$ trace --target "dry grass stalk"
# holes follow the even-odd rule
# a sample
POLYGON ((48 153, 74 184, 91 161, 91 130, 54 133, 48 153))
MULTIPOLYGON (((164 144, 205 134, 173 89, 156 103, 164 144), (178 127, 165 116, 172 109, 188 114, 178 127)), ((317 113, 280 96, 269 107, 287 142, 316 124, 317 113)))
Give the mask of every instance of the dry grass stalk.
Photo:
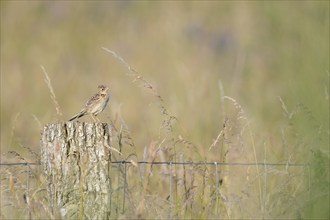
POLYGON ((156 99, 159 104, 159 109, 160 107, 161 114, 165 116, 165 118, 162 123, 162 128, 164 128, 168 130, 168 131, 172 131, 172 125, 174 121, 177 121, 177 119, 174 115, 170 114, 168 110, 165 106, 163 98, 161 96, 151 83, 150 83, 138 72, 134 69, 119 55, 115 52, 107 48, 103 47, 102 48, 102 49, 111 54, 111 55, 122 63, 123 63, 130 73, 129 75, 133 77, 133 82, 140 82, 142 86, 148 89, 156 99))
POLYGON ((49 90, 50 94, 50 96, 55 106, 57 114, 60 116, 64 116, 63 115, 60 109, 60 106, 56 98, 56 97, 55 93, 51 84, 51 82, 50 78, 43 65, 40 65, 41 68, 44 74, 45 78, 44 80, 49 90))

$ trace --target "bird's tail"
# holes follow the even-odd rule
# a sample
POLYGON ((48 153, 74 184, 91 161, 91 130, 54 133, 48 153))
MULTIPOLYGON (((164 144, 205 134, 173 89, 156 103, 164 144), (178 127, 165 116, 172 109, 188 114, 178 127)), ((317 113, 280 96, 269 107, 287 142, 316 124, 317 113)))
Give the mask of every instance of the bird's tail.
POLYGON ((83 110, 77 114, 67 121, 72 121, 81 117, 85 115, 87 113, 85 112, 87 111, 83 110))

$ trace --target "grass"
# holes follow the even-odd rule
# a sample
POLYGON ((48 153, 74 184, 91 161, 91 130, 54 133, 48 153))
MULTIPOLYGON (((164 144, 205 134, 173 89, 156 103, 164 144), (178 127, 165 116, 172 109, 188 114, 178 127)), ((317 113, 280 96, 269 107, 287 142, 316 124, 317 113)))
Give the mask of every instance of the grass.
MULTIPOLYGON (((39 133, 45 123, 64 121, 79 110, 100 83, 109 84, 111 95, 110 106, 100 116, 101 121, 113 124, 113 144, 115 159, 132 161, 129 165, 114 165, 112 170, 114 195, 113 218, 211 218, 239 219, 244 218, 324 218, 329 218, 329 57, 329 3, 321 1, 296 3, 292 2, 205 2, 161 2, 150 4, 144 2, 54 3, 1 1, 1 162, 26 161, 39 161, 39 133), (135 165, 138 160, 159 161, 190 161, 306 163, 310 167, 273 166, 171 165, 135 165), (17 100, 15 94, 21 94, 24 98, 17 100)), ((45 188, 45 178, 37 165, 8 167, 1 166, 1 218, 56 218, 60 214, 49 209, 45 188)))
MULTIPOLYGON (((290 218, 297 213, 288 212, 281 204, 273 202, 273 196, 281 200, 292 199, 297 200, 302 197, 308 203, 307 194, 310 189, 307 184, 309 176, 301 167, 292 171, 289 166, 282 170, 276 167, 264 166, 262 173, 257 166, 244 166, 239 168, 201 165, 190 165, 189 169, 186 165, 138 166, 134 160, 139 160, 132 137, 125 124, 120 120, 109 123, 113 125, 114 148, 118 156, 117 160, 132 160, 131 165, 118 165, 113 169, 114 197, 112 216, 116 218, 188 218, 226 218, 233 219, 249 217, 250 218, 261 217, 265 218, 286 217, 290 218), (244 186, 232 186, 234 178, 245 176, 244 186), (280 180, 281 183, 270 192, 268 182, 272 184, 280 180), (256 204, 248 212, 248 203, 251 199, 256 204), (123 151, 129 146, 130 154, 123 151), (233 176, 229 173, 241 174, 243 176, 233 176), (161 186, 162 190, 153 191, 161 186), (273 215, 273 209, 277 214, 273 215), (237 191, 242 188, 242 192, 237 191)), ((153 96, 158 102, 164 118, 162 122, 158 140, 151 143, 144 153, 143 160, 148 161, 187 161, 202 159, 197 147, 181 137, 176 137, 173 127, 178 120, 175 116, 169 115, 162 98, 152 85, 143 78, 138 72, 134 70, 134 80, 140 82, 153 96), (162 128, 167 132, 161 132, 162 128)), ((209 149, 209 151, 217 151, 219 146, 223 149, 219 156, 222 162, 232 161, 236 150, 245 150, 234 142, 238 140, 244 144, 249 143, 253 153, 250 158, 246 158, 246 162, 253 161, 260 162, 257 157, 253 131, 242 107, 236 100, 225 95, 222 100, 229 100, 236 111, 234 115, 227 118, 220 133, 209 149), (219 138, 223 139, 221 145, 219 138)), ((45 179, 39 170, 31 179, 44 179, 33 188, 36 192, 30 193, 30 184, 14 184, 13 178, 17 178, 19 172, 25 173, 26 182, 30 181, 30 175, 18 168, 16 173, 8 171, 11 169, 4 169, 7 174, 4 180, 9 179, 7 186, 15 196, 7 195, 6 187, 1 190, 12 200, 19 194, 23 194, 24 203, 19 203, 22 209, 21 215, 27 215, 39 218, 43 216, 54 218, 54 214, 47 207, 47 197, 45 193, 45 179), (27 199, 32 194, 33 202, 43 205, 38 211, 33 210, 27 199)), ((48 75, 43 67, 47 79, 46 83, 56 109, 60 109, 48 75)), ((281 98, 280 100, 283 110, 290 119, 296 114, 296 110, 289 114, 289 110, 281 98)), ((17 151, 10 151, 8 155, 12 154, 17 160, 26 161, 17 151)), ((305 203, 294 205, 293 211, 300 213, 300 209, 305 203)), ((39 155, 28 148, 29 154, 39 155)), ((120 56, 116 56, 121 62, 125 62, 120 56)), ((245 159, 239 156, 240 160, 245 159)), ((288 159, 287 163, 292 163, 288 159)))

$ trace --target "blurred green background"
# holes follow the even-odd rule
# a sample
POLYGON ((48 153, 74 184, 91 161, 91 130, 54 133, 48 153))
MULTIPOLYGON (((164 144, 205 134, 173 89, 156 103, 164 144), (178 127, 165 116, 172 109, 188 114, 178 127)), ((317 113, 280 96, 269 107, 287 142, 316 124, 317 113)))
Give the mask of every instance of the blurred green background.
MULTIPOLYGON (((153 85, 162 97, 168 110, 180 120, 180 130, 177 134, 194 143, 206 160, 217 160, 217 156, 207 150, 222 129, 222 123, 232 104, 226 101, 222 103, 219 82, 223 85, 224 94, 233 98, 242 106, 252 127, 258 157, 262 155, 267 144, 268 159, 276 162, 289 160, 276 154, 283 150, 284 142, 288 143, 295 162, 305 163, 323 158, 324 163, 315 166, 315 172, 321 179, 322 184, 327 183, 322 177, 329 177, 329 87, 329 1, 233 1, 161 1, 157 2, 141 1, 1 1, 1 151, 5 152, 9 150, 24 151, 23 145, 39 152, 40 125, 52 122, 64 121, 79 111, 90 96, 95 93, 98 84, 110 85, 111 98, 110 105, 99 117, 102 121, 113 120, 119 115, 125 120, 135 144, 138 157, 142 157, 143 148, 158 137, 162 117, 151 93, 127 75, 128 71, 119 61, 100 48, 107 47, 120 55, 149 82, 153 85), (57 115, 40 66, 44 66, 49 75, 63 116, 57 115), (283 129, 291 125, 290 137, 283 135, 283 129), (289 114, 284 113, 286 107, 289 114)), ((329 216, 325 201, 329 198, 329 190, 326 198, 321 196, 320 216, 329 216)), ((329 189, 322 187, 322 193, 329 189)), ((82 121, 91 120, 86 116, 82 121)))

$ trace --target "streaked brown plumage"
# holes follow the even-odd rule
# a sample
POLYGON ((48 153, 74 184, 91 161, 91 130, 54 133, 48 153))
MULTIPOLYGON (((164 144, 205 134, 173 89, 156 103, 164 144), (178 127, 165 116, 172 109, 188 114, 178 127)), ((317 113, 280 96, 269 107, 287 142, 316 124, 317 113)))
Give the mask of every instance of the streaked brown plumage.
POLYGON ((95 121, 94 117, 93 116, 96 116, 104 110, 109 100, 110 96, 108 92, 107 93, 108 87, 103 85, 100 85, 98 86, 99 92, 89 99, 86 104, 84 108, 77 114, 70 119, 68 120, 71 121, 72 121, 81 117, 88 114, 91 115, 94 121, 95 121))

